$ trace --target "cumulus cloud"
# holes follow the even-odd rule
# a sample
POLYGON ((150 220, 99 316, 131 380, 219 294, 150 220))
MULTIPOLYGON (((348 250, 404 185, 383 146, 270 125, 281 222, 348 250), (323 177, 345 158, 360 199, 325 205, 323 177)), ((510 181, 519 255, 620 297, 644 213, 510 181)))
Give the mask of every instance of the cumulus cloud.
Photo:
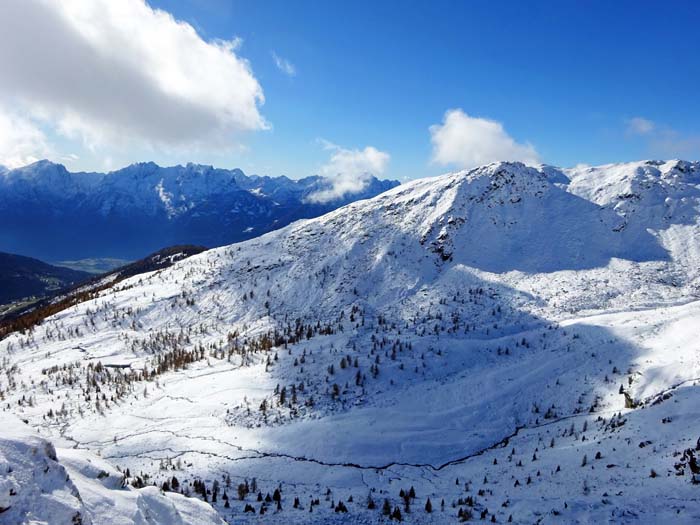
POLYGON ((264 100, 262 88, 252 72, 249 63, 235 54, 241 40, 204 41, 191 25, 174 19, 169 13, 152 8, 143 0, 3 0, 0 4, 0 72, 0 97, 32 118, 38 118, 58 132, 92 146, 138 143, 156 147, 229 147, 241 132, 264 129, 268 126, 259 109, 264 100))
POLYGON ((350 194, 358 193, 365 189, 372 177, 383 174, 390 160, 390 155, 371 146, 368 146, 361 150, 357 149, 346 149, 327 141, 321 140, 323 147, 331 153, 329 161, 321 167, 320 174, 328 180, 329 187, 309 195, 308 200, 312 202, 323 203, 338 199, 350 194))
POLYGON ((497 161, 519 161, 529 164, 537 164, 541 161, 535 149, 530 143, 520 144, 508 135, 501 123, 483 118, 473 117, 467 114, 460 109, 453 109, 446 112, 442 123, 433 125, 429 128, 433 147, 433 162, 444 165, 453 165, 463 168, 471 168, 497 161))
POLYGON ((647 135, 651 133, 655 130, 655 125, 652 121, 642 117, 635 117, 627 120, 627 132, 634 135, 647 135))
POLYGON ((273 51, 272 56, 274 62, 277 68, 285 74, 289 76, 296 76, 296 69, 294 65, 288 60, 283 58, 278 55, 273 51))
POLYGON ((44 133, 36 123, 31 120, 4 110, 0 107, 0 164, 12 169, 29 164, 49 155, 51 151, 44 133))

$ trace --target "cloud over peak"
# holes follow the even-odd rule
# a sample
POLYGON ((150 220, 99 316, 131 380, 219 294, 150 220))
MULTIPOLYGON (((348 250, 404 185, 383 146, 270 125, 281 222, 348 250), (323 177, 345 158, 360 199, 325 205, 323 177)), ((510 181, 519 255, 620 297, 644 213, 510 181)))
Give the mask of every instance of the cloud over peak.
POLYGON ((320 168, 320 174, 328 180, 330 184, 329 188, 311 194, 307 199, 312 202, 324 203, 363 191, 367 186, 373 176, 379 176, 384 173, 390 160, 390 155, 371 146, 367 146, 363 149, 347 149, 321 139, 318 141, 331 153, 330 160, 320 168))
POLYGON ((470 168, 498 161, 519 161, 529 164, 537 164, 541 161, 534 147, 530 143, 520 144, 508 135, 501 123, 483 118, 470 116, 460 109, 451 109, 446 112, 442 123, 430 126, 431 141, 433 146, 432 161, 442 165, 452 165, 462 168, 470 168))
POLYGON ((0 109, 0 165, 12 169, 32 163, 48 155, 50 151, 45 134, 35 123, 30 120, 0 109))

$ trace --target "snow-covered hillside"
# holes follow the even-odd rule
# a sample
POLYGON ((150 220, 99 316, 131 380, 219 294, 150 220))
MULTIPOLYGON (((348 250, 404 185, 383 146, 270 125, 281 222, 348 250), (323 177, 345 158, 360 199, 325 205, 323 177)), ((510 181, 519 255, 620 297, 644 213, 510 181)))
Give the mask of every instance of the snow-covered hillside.
POLYGON ((310 197, 331 187, 333 182, 327 178, 316 176, 295 180, 284 177, 247 176, 239 169, 228 170, 193 164, 183 166, 161 167, 152 162, 135 164, 109 173, 71 173, 62 165, 43 160, 24 167, 0 172, 0 222, 4 226, 0 231, 0 243, 6 251, 52 260, 110 256, 133 260, 163 247, 178 244, 197 244, 212 247, 252 238, 301 218, 315 217, 352 201, 371 197, 397 185, 396 181, 379 180, 371 176, 361 191, 346 193, 329 202, 312 202, 310 197))
POLYGON ((518 523, 617 523, 696 522, 700 520, 699 491, 700 405, 700 163, 646 162, 567 170, 502 163, 402 185, 383 194, 242 243, 204 252, 163 270, 125 280, 95 299, 59 313, 29 333, 15 334, 0 342, 4 373, 0 380, 5 414, 14 413, 59 447, 99 454, 137 487, 154 482, 167 491, 181 492, 208 501, 229 523, 381 522, 385 512, 412 523, 450 523, 469 518, 518 523))
POLYGON ((199 500, 168 492, 164 493, 154 486, 136 490, 125 485, 124 473, 116 470, 108 463, 91 453, 81 450, 57 449, 47 440, 39 437, 17 418, 4 414, 0 441, 0 521, 9 524, 29 523, 33 524, 112 525, 139 525, 164 523, 182 525, 218 525, 224 523, 210 506, 199 500))

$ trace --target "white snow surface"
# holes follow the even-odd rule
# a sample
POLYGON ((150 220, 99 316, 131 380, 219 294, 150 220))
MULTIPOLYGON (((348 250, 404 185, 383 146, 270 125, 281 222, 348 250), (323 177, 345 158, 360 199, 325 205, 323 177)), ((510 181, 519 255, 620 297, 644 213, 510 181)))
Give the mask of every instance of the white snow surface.
MULTIPOLYGON (((202 523, 194 515, 236 523, 380 523, 385 498, 411 523, 455 523, 459 515, 517 523, 694 523, 700 521, 700 487, 692 458, 700 440, 700 163, 645 161, 567 170, 502 163, 408 183, 380 195, 242 243, 204 252, 160 271, 123 281, 93 300, 57 314, 32 331, 0 340, 2 405, 0 435, 5 461, 19 463, 20 448, 41 438, 6 436, 4 420, 26 419, 33 431, 58 446, 58 461, 71 478, 60 485, 62 517, 78 511, 95 523, 140 523, 133 512, 152 513, 152 523, 202 523), (114 485, 119 468, 158 486, 176 475, 189 498, 153 487, 127 490, 114 485), (262 496, 281 490, 281 510, 249 493, 240 502, 235 486, 254 479, 262 496), (217 502, 202 503, 193 489, 195 480, 220 485, 217 502), (185 365, 167 366, 161 361, 174 352, 192 357, 185 365), (398 491, 414 486, 416 494, 407 513, 398 491), (100 470, 110 473, 107 485, 95 479, 100 470), (342 500, 349 513, 333 511, 342 500), (378 508, 367 509, 368 495, 378 508), (423 510, 428 497, 434 512, 423 510)), ((26 513, 39 504, 23 497, 26 513)))
POLYGON ((169 492, 165 493, 155 487, 146 487, 138 490, 123 486, 123 473, 117 471, 107 462, 88 451, 73 449, 56 449, 51 442, 38 436, 24 422, 13 416, 5 414, 0 439, 0 522, 10 524, 60 524, 64 523, 88 525, 150 525, 163 523, 178 525, 218 525, 224 523, 211 506, 197 499, 169 492))

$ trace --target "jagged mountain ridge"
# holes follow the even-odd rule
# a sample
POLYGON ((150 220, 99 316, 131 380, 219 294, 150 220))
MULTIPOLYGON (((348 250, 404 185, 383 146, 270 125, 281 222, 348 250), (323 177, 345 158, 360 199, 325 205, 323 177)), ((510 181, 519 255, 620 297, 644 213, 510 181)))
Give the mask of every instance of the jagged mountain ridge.
POLYGON ((109 173, 70 173, 63 165, 40 161, 26 167, 0 172, 0 220, 5 226, 0 233, 0 245, 7 250, 52 260, 105 256, 134 259, 167 245, 186 244, 217 246, 250 238, 280 227, 298 219, 316 216, 355 200, 371 197, 398 184, 394 181, 381 181, 371 176, 362 192, 342 196, 331 202, 319 203, 309 200, 310 196, 329 187, 332 182, 320 176, 309 177, 296 181, 283 177, 246 176, 240 169, 228 170, 193 164, 163 168, 151 162, 135 164, 109 173))
MULTIPOLYGON (((101 450, 103 458, 134 469, 150 469, 159 484, 170 473, 155 470, 153 462, 180 460, 186 465, 177 476, 209 480, 224 471, 238 482, 255 477, 265 481, 262 494, 282 483, 284 512, 265 515, 270 522, 381 522, 380 510, 367 510, 366 495, 402 506, 398 491, 414 484, 419 495, 407 522, 451 523, 458 512, 483 513, 499 522, 531 523, 544 516, 555 522, 657 522, 666 518, 688 524, 698 519, 691 455, 700 431, 696 416, 700 373, 698 252, 700 227, 699 164, 670 161, 567 170, 503 163, 409 183, 375 197, 242 243, 204 252, 165 270, 129 279, 93 300, 61 313, 26 335, 15 334, 0 343, 15 371, 0 386, 16 411, 63 446, 101 450), (321 504, 312 515, 292 507, 292 499, 322 498, 328 489, 351 509, 349 519, 321 504), (116 369, 134 372, 126 386, 94 370, 98 363, 113 377, 116 369), (186 351, 187 366, 172 369, 159 358, 186 351), (26 402, 7 382, 35 380, 26 402), (435 506, 444 497, 447 509, 428 516, 420 510, 429 496, 435 506), (103 396, 97 399, 89 381, 94 378, 103 396), (154 370, 149 381, 139 376, 140 370, 154 370)), ((216 503, 217 512, 233 522, 255 523, 257 519, 243 512, 243 504, 262 505, 250 496, 227 509, 216 503)))

